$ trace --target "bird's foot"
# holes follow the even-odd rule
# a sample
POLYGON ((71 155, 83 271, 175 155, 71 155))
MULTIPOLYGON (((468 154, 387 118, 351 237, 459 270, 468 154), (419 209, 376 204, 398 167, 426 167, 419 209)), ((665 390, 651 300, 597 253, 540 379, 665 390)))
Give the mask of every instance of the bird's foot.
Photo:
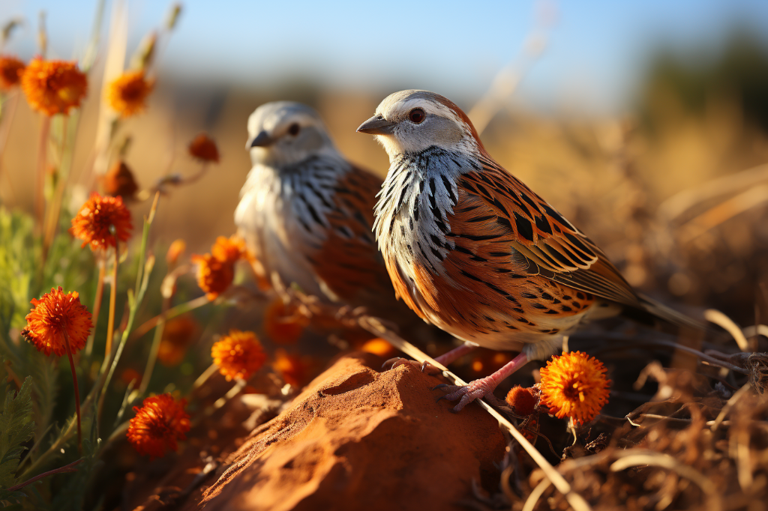
POLYGON ((440 389, 448 393, 438 398, 438 401, 445 399, 451 401, 459 401, 457 405, 451 410, 454 412, 459 412, 467 405, 473 401, 485 397, 495 397, 492 392, 499 383, 491 377, 487 377, 472 381, 468 385, 462 386, 443 384, 436 386, 432 390, 440 389))
POLYGON ((382 370, 390 370, 402 365, 409 365, 429 375, 436 375, 441 373, 442 371, 428 362, 426 361, 422 363, 417 361, 400 357, 394 357, 384 362, 382 366, 382 370))

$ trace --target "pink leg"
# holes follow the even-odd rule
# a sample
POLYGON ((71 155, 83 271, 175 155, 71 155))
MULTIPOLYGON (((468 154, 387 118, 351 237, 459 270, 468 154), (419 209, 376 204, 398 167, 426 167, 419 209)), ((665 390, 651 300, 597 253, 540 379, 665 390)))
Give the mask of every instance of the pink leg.
POLYGON ((464 355, 473 351, 478 347, 468 343, 466 343, 434 359, 446 367, 464 355))
POLYGON ((475 380, 465 386, 447 385, 439 385, 434 389, 441 388, 449 393, 439 398, 453 401, 458 399, 459 403, 453 408, 454 413, 462 410, 466 405, 479 398, 492 394, 495 388, 504 380, 528 362, 528 358, 524 353, 520 353, 519 355, 495 372, 487 377, 475 380))
MULTIPOLYGON (((421 363, 413 360, 405 359, 398 356, 388 360, 383 364, 382 369, 392 369, 404 364, 409 364, 428 374, 439 374, 441 371, 427 362, 421 363)), ((466 343, 434 359, 445 366, 447 366, 462 356, 475 350, 477 346, 466 343)))

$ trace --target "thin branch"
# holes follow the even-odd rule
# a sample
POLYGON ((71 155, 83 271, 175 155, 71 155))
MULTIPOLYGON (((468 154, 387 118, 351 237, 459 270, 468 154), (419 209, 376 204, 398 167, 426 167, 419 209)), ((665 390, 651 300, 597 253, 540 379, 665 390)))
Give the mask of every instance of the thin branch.
POLYGON ((45 472, 17 485, 10 487, 4 490, 10 492, 17 491, 24 487, 34 483, 46 477, 62 473, 74 472, 78 470, 74 467, 84 461, 82 458, 62 467, 45 472))

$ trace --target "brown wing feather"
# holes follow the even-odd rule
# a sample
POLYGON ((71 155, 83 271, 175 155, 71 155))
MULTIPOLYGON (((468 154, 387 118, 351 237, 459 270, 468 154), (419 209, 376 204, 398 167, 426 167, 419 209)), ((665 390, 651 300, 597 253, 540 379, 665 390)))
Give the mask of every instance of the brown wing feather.
POLYGON ((626 305, 642 308, 640 300, 631 287, 597 246, 545 201, 486 155, 482 158, 483 170, 464 174, 459 180, 459 187, 469 195, 476 198, 472 219, 485 218, 484 223, 493 223, 500 227, 508 234, 511 245, 517 253, 514 257, 525 259, 519 263, 527 263, 526 272, 531 275, 539 275, 574 289, 626 305))
POLYGON ((406 309, 402 304, 398 304, 392 284, 372 233, 373 211, 376 195, 381 187, 381 180, 373 174, 359 168, 354 167, 338 181, 333 199, 333 211, 326 216, 331 227, 327 238, 321 247, 311 255, 310 261, 317 276, 342 300, 355 306, 364 305, 374 313, 387 317, 392 315, 393 311, 406 309))

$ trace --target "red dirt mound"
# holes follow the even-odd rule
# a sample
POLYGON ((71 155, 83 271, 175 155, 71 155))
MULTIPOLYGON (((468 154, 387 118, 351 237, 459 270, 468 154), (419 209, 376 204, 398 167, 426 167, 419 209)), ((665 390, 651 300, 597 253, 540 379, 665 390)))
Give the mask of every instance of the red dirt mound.
POLYGON ((356 353, 341 358, 307 387, 282 414, 254 430, 242 446, 227 460, 229 465, 219 479, 205 491, 201 504, 206 511, 229 510, 300 510, 453 509, 471 497, 472 479, 491 490, 497 488, 499 475, 495 465, 504 455, 505 442, 495 420, 473 404, 458 414, 450 413, 451 403, 435 401, 438 393, 429 389, 440 382, 407 365, 385 372, 378 372, 382 360, 375 355, 356 353))

